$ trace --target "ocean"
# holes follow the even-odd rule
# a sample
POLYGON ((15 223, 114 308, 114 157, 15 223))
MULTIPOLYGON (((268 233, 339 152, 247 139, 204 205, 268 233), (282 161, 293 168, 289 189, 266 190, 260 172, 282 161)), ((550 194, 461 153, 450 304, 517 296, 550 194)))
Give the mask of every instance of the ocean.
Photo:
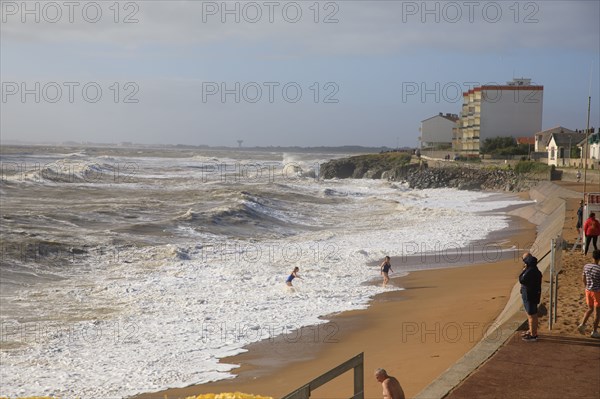
MULTIPOLYGON (((44 395, 65 398, 121 398, 140 393, 230 378, 235 365, 220 363, 218 359, 243 352, 246 344, 294 332, 304 326, 327 323, 326 315, 367 307, 374 296, 397 286, 382 287, 378 265, 385 255, 400 256, 465 247, 509 226, 509 218, 502 209, 522 202, 515 196, 447 189, 412 190, 402 183, 379 180, 319 180, 319 164, 338 155, 257 151, 132 148, 68 148, 35 146, 2 148, 1 205, 0 327, 1 395, 14 396, 44 395), (286 286, 285 280, 295 266, 301 269, 292 289, 286 286)), ((411 271, 408 267, 396 267, 392 277, 411 271)))

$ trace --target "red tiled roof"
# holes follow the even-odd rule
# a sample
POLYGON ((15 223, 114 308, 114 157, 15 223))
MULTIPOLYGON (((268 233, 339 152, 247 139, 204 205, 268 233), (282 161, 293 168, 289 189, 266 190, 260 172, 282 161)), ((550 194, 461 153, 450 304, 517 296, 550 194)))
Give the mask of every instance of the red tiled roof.
POLYGON ((534 91, 538 90, 543 91, 545 87, 540 85, 522 86, 495 85, 485 85, 483 86, 474 88, 466 92, 463 92, 463 96, 467 96, 476 92, 479 92, 483 90, 493 90, 497 91, 501 90, 506 91, 520 91, 518 90, 527 91, 534 91))
POLYGON ((535 145, 535 137, 518 137, 516 138, 517 144, 526 144, 535 145))

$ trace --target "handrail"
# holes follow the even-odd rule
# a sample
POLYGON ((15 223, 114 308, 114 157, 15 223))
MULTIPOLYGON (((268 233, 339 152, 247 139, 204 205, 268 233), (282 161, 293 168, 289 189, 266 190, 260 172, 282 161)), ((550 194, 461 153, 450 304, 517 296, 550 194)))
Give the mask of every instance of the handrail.
POLYGON ((287 395, 281 399, 308 399, 312 391, 339 376, 349 370, 354 368, 354 394, 351 399, 364 399, 364 352, 361 353, 337 366, 287 395))

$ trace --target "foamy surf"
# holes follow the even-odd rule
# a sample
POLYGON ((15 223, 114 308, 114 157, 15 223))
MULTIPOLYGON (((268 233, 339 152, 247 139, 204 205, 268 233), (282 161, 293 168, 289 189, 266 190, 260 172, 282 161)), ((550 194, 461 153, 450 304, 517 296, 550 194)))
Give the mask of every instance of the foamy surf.
MULTIPOLYGON (((111 173, 135 162, 135 174, 122 181, 71 182, 58 179, 37 184, 35 179, 12 177, 9 184, 2 183, 5 233, 8 263, 3 263, 3 284, 11 283, 11 290, 3 292, 1 371, 3 394, 12 396, 45 395, 88 398, 129 396, 139 393, 233 377, 230 371, 238 366, 219 363, 219 359, 242 352, 246 344, 294 332, 303 326, 326 323, 323 316, 368 306, 372 296, 395 287, 381 288, 378 267, 365 266, 389 255, 463 247, 509 225, 505 214, 480 214, 520 202, 516 198, 446 189, 413 191, 399 184, 372 180, 343 180, 321 181, 296 173, 316 163, 319 158, 290 154, 294 173, 279 174, 270 170, 286 168, 281 155, 259 153, 255 159, 234 158, 240 154, 200 154, 193 158, 115 156, 86 158, 83 152, 73 157, 58 153, 54 160, 74 159, 92 164, 112 163, 111 173), (237 165, 261 164, 271 174, 244 180, 237 165), (57 243, 44 255, 19 246, 25 236, 32 242, 57 243), (298 266, 303 280, 294 280, 293 292, 284 283, 293 267, 298 266), (56 278, 41 278, 45 273, 56 278)), ((28 162, 25 154, 2 162, 28 162)), ((55 162, 52 157, 42 156, 46 163, 55 162)))

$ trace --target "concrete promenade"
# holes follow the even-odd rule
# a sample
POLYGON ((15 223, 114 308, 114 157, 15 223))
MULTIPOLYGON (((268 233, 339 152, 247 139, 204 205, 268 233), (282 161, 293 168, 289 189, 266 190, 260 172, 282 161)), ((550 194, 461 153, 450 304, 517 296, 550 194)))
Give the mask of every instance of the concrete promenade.
POLYGON ((522 342, 519 330, 492 357, 445 397, 449 399, 500 398, 514 399, 521 398, 545 398, 549 399, 560 398, 595 399, 600 398, 600 340, 587 337, 565 337, 540 334, 537 342, 522 342))
MULTIPOLYGON (((489 339, 484 339, 460 360, 415 397, 421 399, 446 398, 450 399, 493 398, 600 398, 600 339, 593 339, 586 335, 568 335, 552 333, 542 330, 537 342, 526 342, 521 339, 521 332, 526 330, 526 320, 516 285, 508 304, 496 322, 499 327, 491 333, 489 339)), ((526 219, 537 222, 539 234, 535 244, 544 253, 550 239, 571 229, 573 203, 578 203, 582 186, 578 184, 544 182, 532 192, 532 196, 539 204, 520 211, 526 219), (567 213, 567 202, 570 207, 567 213)), ((547 281, 548 257, 538 264, 547 281)))

